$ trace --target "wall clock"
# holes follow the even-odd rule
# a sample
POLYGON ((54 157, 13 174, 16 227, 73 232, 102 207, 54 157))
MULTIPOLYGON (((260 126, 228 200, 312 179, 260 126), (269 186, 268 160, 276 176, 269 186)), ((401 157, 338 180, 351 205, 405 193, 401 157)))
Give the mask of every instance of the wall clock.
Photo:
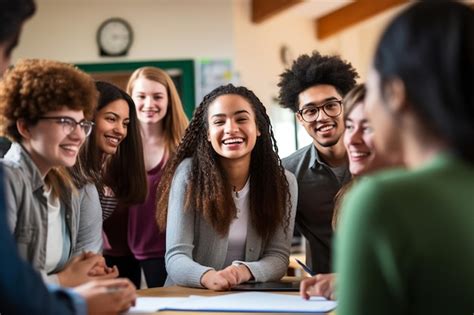
POLYGON ((111 18, 104 21, 99 27, 97 33, 97 43, 99 48, 99 52, 101 56, 126 56, 132 44, 133 40, 133 32, 131 27, 129 23, 125 20, 121 18, 111 18))

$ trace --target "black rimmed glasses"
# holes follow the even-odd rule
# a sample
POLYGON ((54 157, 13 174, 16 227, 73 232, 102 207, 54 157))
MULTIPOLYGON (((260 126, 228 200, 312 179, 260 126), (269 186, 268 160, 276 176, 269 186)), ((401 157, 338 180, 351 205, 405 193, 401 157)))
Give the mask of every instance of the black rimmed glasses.
POLYGON ((304 121, 309 123, 314 122, 318 118, 321 108, 328 117, 334 118, 340 115, 342 111, 342 100, 329 100, 318 106, 312 105, 308 105, 296 112, 301 116, 304 121))
POLYGON ((61 125, 66 135, 67 135, 71 134, 76 128, 78 124, 83 131, 86 137, 90 135, 93 127, 94 126, 94 122, 86 120, 82 120, 78 122, 74 119, 70 117, 64 116, 43 116, 38 118, 40 119, 38 120, 54 120, 59 124, 61 125))

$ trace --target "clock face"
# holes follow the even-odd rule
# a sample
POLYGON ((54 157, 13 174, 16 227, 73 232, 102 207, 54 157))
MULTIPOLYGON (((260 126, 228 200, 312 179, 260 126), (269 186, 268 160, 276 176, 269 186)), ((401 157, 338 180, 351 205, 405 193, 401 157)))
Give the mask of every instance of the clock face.
POLYGON ((97 40, 99 47, 101 56, 121 56, 126 55, 132 43, 133 37, 132 30, 130 26, 125 20, 118 18, 111 18, 102 23, 102 24, 99 28, 97 35, 97 40))

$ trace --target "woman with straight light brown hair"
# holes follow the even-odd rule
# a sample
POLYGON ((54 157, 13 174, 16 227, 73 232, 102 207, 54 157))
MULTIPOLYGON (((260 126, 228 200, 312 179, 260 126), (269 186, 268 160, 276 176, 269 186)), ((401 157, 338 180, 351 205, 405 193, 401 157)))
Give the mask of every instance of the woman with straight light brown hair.
POLYGON ((131 250, 143 270, 148 287, 163 286, 167 275, 164 261, 165 249, 165 233, 160 233, 155 223, 156 201, 156 191, 166 164, 170 156, 174 154, 188 124, 188 120, 184 112, 183 107, 175 86, 170 76, 163 70, 153 67, 144 67, 136 70, 131 76, 128 83, 127 91, 131 96, 136 106, 137 115, 141 128, 145 167, 147 172, 148 188, 148 197, 144 203, 130 208, 128 227, 128 242, 131 250))

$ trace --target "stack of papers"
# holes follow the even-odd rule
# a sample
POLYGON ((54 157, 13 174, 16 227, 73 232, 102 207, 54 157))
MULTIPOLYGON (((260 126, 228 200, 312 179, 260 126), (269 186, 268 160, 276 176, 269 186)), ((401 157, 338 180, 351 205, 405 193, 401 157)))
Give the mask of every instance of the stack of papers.
POLYGON ((218 311, 227 312, 273 312, 296 313, 324 313, 329 312, 336 308, 337 302, 328 300, 322 297, 313 297, 309 300, 303 300, 300 296, 260 292, 248 292, 242 293, 227 294, 211 297, 195 296, 176 298, 142 297, 138 297, 136 307, 131 308, 127 314, 132 314, 147 313, 167 310, 172 311, 193 311, 214 312, 218 311))

